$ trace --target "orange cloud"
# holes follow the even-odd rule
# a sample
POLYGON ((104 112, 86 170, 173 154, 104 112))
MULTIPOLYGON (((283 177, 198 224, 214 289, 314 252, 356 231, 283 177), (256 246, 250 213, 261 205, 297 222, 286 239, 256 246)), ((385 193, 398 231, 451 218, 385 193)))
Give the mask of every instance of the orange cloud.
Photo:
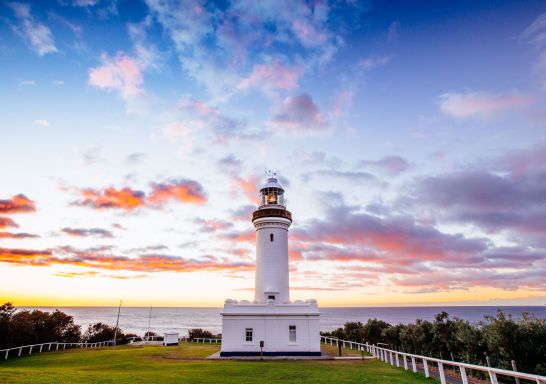
POLYGON ((145 195, 143 192, 126 187, 121 189, 117 189, 113 187, 110 187, 103 190, 84 189, 80 191, 83 198, 84 199, 73 204, 91 207, 99 209, 115 208, 129 210, 127 211, 133 210, 145 204, 145 195))
POLYGON ((9 238, 13 239, 30 238, 35 238, 39 237, 38 235, 26 233, 16 233, 4 232, 0 232, 0 238, 9 238))
POLYGON ((66 246, 51 250, 40 251, 36 250, 0 248, 0 263, 34 266, 69 265, 111 271, 129 271, 150 273, 155 272, 187 272, 206 271, 237 272, 254 270, 253 263, 239 261, 235 262, 207 255, 197 259, 189 259, 177 256, 158 254, 146 254, 135 257, 107 254, 100 250, 94 249, 80 250, 66 246))
POLYGON ((12 264, 23 265, 49 265, 49 260, 52 256, 52 252, 49 250, 42 250, 20 249, 4 248, 0 248, 0 262, 12 264))
POLYGON ((159 206, 169 201, 174 200, 180 202, 192 204, 201 204, 207 201, 206 193, 200 183, 192 180, 180 179, 182 180, 172 180, 162 183, 151 183, 151 191, 147 196, 145 192, 127 187, 119 189, 112 187, 104 189, 91 189, 91 188, 76 190, 84 199, 72 203, 75 205, 84 206, 100 209, 122 209, 131 211, 143 206, 159 206))
POLYGON ((18 227, 18 226, 11 218, 5 217, 0 217, 0 229, 3 229, 9 227, 18 227))
POLYGON ((10 199, 0 200, 0 213, 5 214, 17 213, 28 212, 32 212, 36 210, 34 202, 26 197, 24 194, 19 194, 14 196, 10 199))
POLYGON ((154 204, 161 204, 170 200, 175 200, 186 203, 193 204, 204 204, 207 200, 206 195, 200 183, 190 180, 180 179, 182 180, 171 180, 165 183, 152 183, 152 191, 148 198, 148 202, 154 204))

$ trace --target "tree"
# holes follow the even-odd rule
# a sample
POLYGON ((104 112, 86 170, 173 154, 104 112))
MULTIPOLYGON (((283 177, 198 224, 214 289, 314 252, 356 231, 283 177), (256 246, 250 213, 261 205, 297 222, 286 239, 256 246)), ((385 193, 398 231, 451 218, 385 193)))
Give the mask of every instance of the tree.
POLYGON ((213 334, 210 332, 206 330, 200 329, 202 328, 199 328, 195 329, 189 329, 188 334, 190 341, 195 339, 198 338, 212 338, 213 334))

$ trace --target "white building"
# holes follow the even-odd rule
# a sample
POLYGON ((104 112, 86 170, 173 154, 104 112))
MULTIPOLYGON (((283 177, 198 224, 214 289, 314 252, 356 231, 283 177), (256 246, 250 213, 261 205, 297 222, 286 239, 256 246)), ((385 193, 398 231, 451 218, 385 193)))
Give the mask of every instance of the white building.
POLYGON ((245 356, 260 355, 262 349, 265 356, 320 356, 319 312, 316 300, 290 301, 289 288, 288 244, 288 230, 292 222, 291 212, 286 209, 284 203, 284 190, 274 175, 268 177, 266 183, 260 190, 261 203, 257 210, 253 213, 252 222, 256 229, 256 254, 255 299, 251 302, 245 300, 239 301, 229 299, 225 301, 222 317, 222 335, 221 356, 245 356))

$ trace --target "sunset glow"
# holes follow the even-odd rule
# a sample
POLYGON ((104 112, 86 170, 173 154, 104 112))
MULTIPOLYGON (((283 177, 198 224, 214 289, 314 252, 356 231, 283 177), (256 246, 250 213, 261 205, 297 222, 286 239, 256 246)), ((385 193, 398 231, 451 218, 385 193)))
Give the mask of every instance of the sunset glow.
POLYGON ((454 8, 448 4, 357 1, 271 1, 185 2, 150 0, 130 2, 98 1, 8 2, 0 4, 0 144, 0 301, 22 306, 115 305, 122 298, 126 306, 221 306, 225 298, 252 299, 255 264, 255 230, 250 220, 266 170, 276 171, 285 189, 286 207, 294 214, 289 236, 291 300, 314 297, 324 306, 487 305, 544 305, 546 298, 546 7, 543 1, 505 2, 467 1, 454 8))

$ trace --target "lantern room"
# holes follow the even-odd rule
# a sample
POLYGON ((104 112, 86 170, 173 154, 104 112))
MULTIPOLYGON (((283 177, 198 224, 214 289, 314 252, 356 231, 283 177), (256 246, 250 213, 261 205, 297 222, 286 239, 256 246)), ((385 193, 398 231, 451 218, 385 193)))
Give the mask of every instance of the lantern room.
POLYGON ((282 186, 278 181, 274 173, 273 176, 269 176, 266 180, 266 184, 261 187, 260 192, 260 206, 274 205, 278 205, 285 206, 284 197, 284 190, 282 186))

